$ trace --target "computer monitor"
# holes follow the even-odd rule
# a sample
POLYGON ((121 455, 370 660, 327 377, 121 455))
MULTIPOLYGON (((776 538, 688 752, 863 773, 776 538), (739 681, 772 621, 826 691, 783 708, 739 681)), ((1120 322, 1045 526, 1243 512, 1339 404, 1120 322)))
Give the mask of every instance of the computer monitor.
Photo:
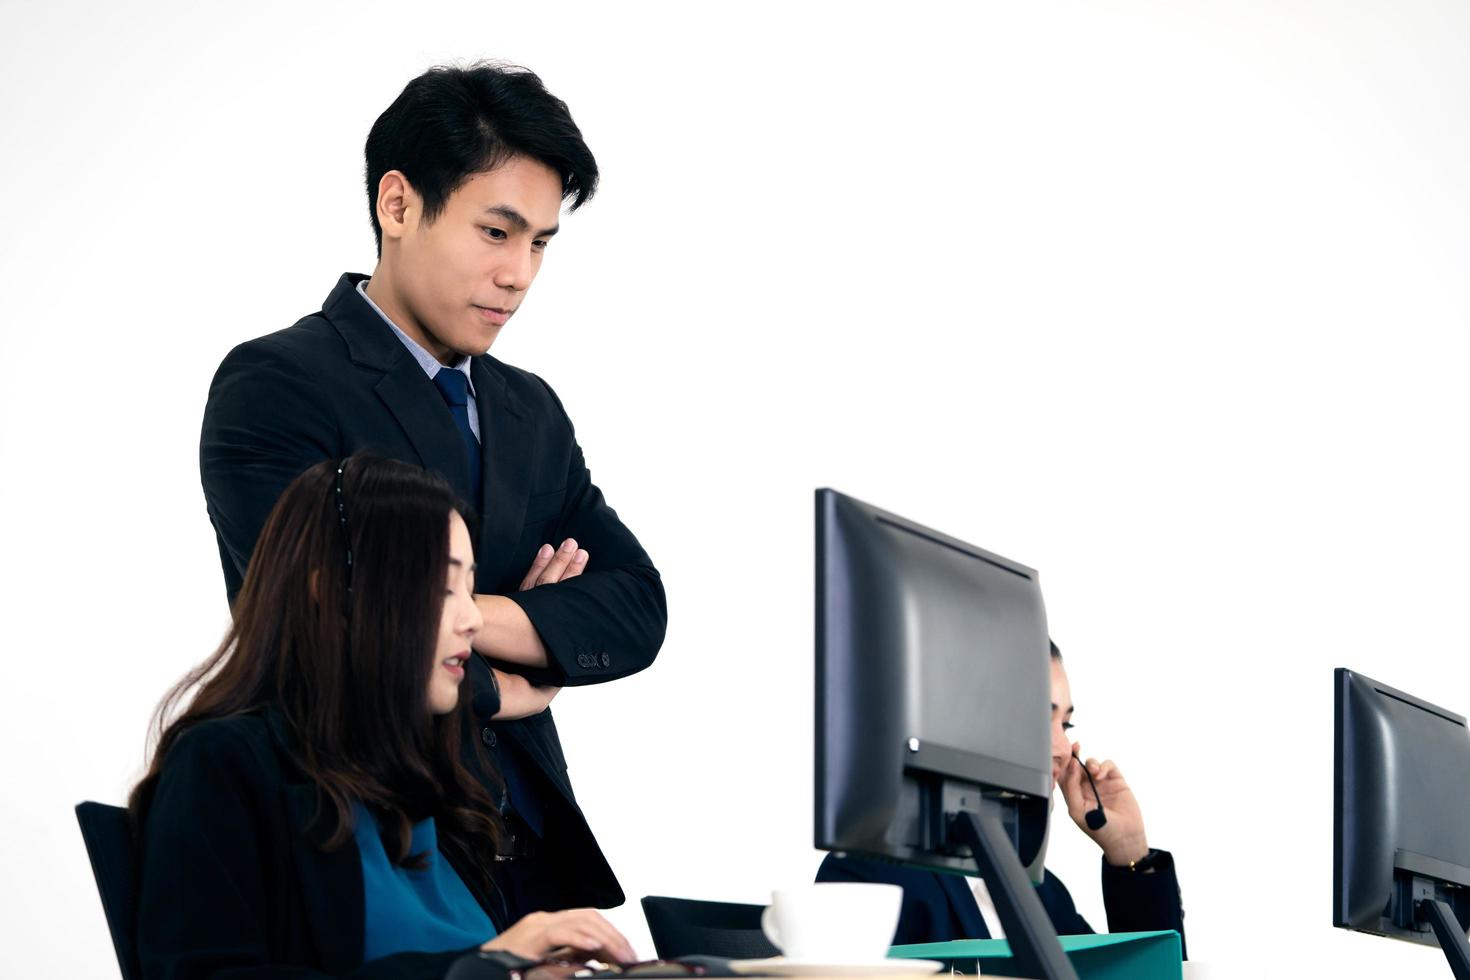
POLYGON ((1442 946, 1457 977, 1470 979, 1470 945, 1465 940, 1470 921, 1470 735, 1465 718, 1347 669, 1335 670, 1334 866, 1333 925, 1417 943, 1442 946))
POLYGON ((1023 865, 1033 864, 1039 875, 1051 789, 1049 638, 1035 570, 829 489, 816 491, 816 690, 815 844, 818 848, 892 860, 948 872, 982 873, 996 902, 1020 976, 1075 977, 1023 865))

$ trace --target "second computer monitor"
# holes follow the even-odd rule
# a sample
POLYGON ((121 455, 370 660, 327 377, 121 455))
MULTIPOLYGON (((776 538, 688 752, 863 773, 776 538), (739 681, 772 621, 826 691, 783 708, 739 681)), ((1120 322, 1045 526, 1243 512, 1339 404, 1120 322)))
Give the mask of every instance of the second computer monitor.
POLYGON ((1335 672, 1334 926, 1421 943, 1446 946, 1450 958, 1465 960, 1465 929, 1470 923, 1470 755, 1470 733, 1464 717, 1342 667, 1335 672), (1443 936, 1434 922, 1437 915, 1448 929, 1443 936))

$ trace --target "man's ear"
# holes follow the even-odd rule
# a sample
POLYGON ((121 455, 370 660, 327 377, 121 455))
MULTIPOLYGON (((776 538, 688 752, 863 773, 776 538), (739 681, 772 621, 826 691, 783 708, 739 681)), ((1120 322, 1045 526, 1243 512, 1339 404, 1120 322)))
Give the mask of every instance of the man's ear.
POLYGON ((402 237, 410 224, 417 221, 421 203, 419 197, 400 170, 390 170, 379 181, 376 209, 380 226, 385 239, 397 239, 402 237))

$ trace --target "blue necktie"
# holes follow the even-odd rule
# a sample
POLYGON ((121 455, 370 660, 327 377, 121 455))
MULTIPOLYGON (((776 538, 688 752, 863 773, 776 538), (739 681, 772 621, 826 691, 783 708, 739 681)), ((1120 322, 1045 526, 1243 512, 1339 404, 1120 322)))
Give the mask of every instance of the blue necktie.
MULTIPOLYGON (((482 480, 481 446, 470 427, 468 409, 468 379, 462 371, 442 366, 432 379, 449 409, 464 442, 471 476, 471 506, 479 510, 482 480)), ((508 797, 509 809, 519 815, 533 833, 540 837, 544 829, 544 806, 532 788, 533 783, 514 745, 498 745, 491 741, 508 797)))
POLYGON ((464 442, 470 477, 470 506, 477 510, 481 507, 482 469, 481 460, 481 446, 470 425, 468 410, 468 379, 462 371, 442 366, 433 377, 433 381, 447 405, 464 442))

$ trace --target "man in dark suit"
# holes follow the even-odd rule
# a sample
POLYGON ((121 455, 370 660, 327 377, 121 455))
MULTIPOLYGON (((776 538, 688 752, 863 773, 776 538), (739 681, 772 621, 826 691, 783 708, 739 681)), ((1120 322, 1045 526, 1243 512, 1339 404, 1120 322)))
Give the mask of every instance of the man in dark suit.
MULTIPOLYGON (((1110 932, 1178 930, 1184 951, 1183 910, 1172 855, 1148 846, 1139 804, 1114 762, 1081 761, 1080 746, 1068 740, 1074 709, 1068 680, 1058 647, 1051 645, 1052 778, 1054 786, 1060 786, 1072 822, 1102 848, 1102 889, 1110 932), (1101 803, 1107 822, 1094 830, 1085 817, 1101 803), (1093 778, 1089 784, 1083 766, 1093 778)), ((817 874, 817 881, 860 881, 899 884, 904 890, 899 926, 892 943, 898 945, 993 937, 998 919, 982 879, 908 868, 882 861, 832 854, 825 858, 817 874)), ((1086 934, 1095 931, 1077 911, 1067 888, 1047 870, 1036 892, 1059 935, 1086 934)))
POLYGON ((472 730, 466 735, 491 749, 501 775, 485 774, 509 831, 496 865, 512 917, 536 910, 621 904, 624 895, 576 804, 549 704, 561 686, 602 683, 650 665, 665 636, 666 608, 660 574, 594 484, 559 398, 543 380, 487 355, 501 327, 518 311, 569 199, 573 211, 595 192, 598 167, 564 105, 529 71, 480 65, 434 69, 413 80, 373 126, 366 144, 367 192, 380 256, 372 277, 345 273, 317 312, 284 330, 240 345, 225 358, 211 386, 201 437, 201 475, 230 598, 234 599, 265 518, 285 485, 314 462, 365 450, 421 465, 444 474, 482 517, 475 548, 477 600, 485 620, 469 670, 472 730))

